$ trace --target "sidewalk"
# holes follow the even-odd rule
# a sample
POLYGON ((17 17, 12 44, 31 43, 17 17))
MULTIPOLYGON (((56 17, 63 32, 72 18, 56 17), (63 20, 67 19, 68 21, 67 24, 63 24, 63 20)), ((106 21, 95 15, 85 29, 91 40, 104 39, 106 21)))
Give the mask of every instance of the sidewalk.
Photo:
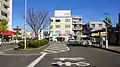
POLYGON ((38 48, 31 48, 24 50, 26 49, 21 49, 15 50, 14 48, 10 50, 8 50, 3 53, 1 51, 1 55, 40 55, 41 50, 42 51, 52 43, 49 43, 49 44, 42 46, 38 48))
POLYGON ((120 46, 109 46, 108 49, 115 50, 115 51, 119 51, 120 53, 120 46))
POLYGON ((18 46, 16 43, 10 42, 12 43, 8 42, 10 43, 6 42, 0 46, 0 51, 2 52, 12 50, 15 48, 19 47, 18 46))
POLYGON ((99 45, 95 44, 94 44, 91 46, 99 48, 110 51, 118 53, 120 53, 120 46, 108 45, 108 49, 107 47, 106 49, 104 44, 101 48, 99 45))

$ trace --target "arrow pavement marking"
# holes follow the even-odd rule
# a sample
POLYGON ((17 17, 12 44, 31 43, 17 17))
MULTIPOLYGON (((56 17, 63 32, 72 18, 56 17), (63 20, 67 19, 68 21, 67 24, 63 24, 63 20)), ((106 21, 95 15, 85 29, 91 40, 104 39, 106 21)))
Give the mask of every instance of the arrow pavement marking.
POLYGON ((25 67, 33 67, 46 55, 48 54, 44 52, 40 52, 42 53, 42 55, 32 62, 27 66, 25 67))

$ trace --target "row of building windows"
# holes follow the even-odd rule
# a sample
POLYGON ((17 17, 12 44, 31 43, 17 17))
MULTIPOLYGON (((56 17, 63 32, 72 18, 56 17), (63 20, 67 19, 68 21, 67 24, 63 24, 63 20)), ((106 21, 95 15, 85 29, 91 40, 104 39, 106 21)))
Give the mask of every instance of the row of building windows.
POLYGON ((0 1, 0 7, 2 7, 6 9, 10 8, 9 7, 0 1))
MULTIPOLYGON (((60 19, 56 19, 55 22, 61 22, 61 20, 60 19)), ((70 22, 70 19, 65 19, 65 22, 70 22)), ((50 22, 53 22, 53 19, 50 19, 50 22)))
POLYGON ((0 11, 1 15, 7 17, 8 16, 7 13, 6 13, 2 11, 0 11))
MULTIPOLYGON (((96 24, 91 24, 92 29, 94 27, 96 27, 96 24)), ((103 24, 99 24, 98 23, 99 27, 103 27, 103 24)))
MULTIPOLYGON (((55 30, 57 31, 53 31, 58 34, 60 34, 64 31, 59 30, 55 30)), ((70 32, 71 31, 67 30, 66 29, 65 34, 69 34, 70 32)), ((52 33, 54 32, 52 31, 49 32, 52 33)))
MULTIPOLYGON (((60 28, 64 26, 59 25, 55 25, 55 28, 60 28)), ((65 25, 65 28, 70 28, 70 25, 65 25)), ((51 25, 50 28, 51 30, 53 27, 53 25, 51 25)))

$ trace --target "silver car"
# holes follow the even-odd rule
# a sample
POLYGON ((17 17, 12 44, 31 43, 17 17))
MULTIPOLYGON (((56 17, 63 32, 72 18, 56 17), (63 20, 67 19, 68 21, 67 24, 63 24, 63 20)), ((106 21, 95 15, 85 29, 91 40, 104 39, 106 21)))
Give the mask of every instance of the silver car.
POLYGON ((77 44, 77 41, 74 39, 72 38, 68 40, 69 44, 77 44))

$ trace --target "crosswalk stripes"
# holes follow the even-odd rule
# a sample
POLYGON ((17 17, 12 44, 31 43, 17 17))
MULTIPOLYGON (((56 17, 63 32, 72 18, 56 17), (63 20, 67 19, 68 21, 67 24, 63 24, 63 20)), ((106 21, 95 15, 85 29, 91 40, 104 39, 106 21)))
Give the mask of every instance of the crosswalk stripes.
POLYGON ((47 48, 43 51, 47 53, 49 54, 54 53, 59 53, 68 51, 68 46, 67 48, 66 44, 63 44, 56 43, 52 44, 47 48))

